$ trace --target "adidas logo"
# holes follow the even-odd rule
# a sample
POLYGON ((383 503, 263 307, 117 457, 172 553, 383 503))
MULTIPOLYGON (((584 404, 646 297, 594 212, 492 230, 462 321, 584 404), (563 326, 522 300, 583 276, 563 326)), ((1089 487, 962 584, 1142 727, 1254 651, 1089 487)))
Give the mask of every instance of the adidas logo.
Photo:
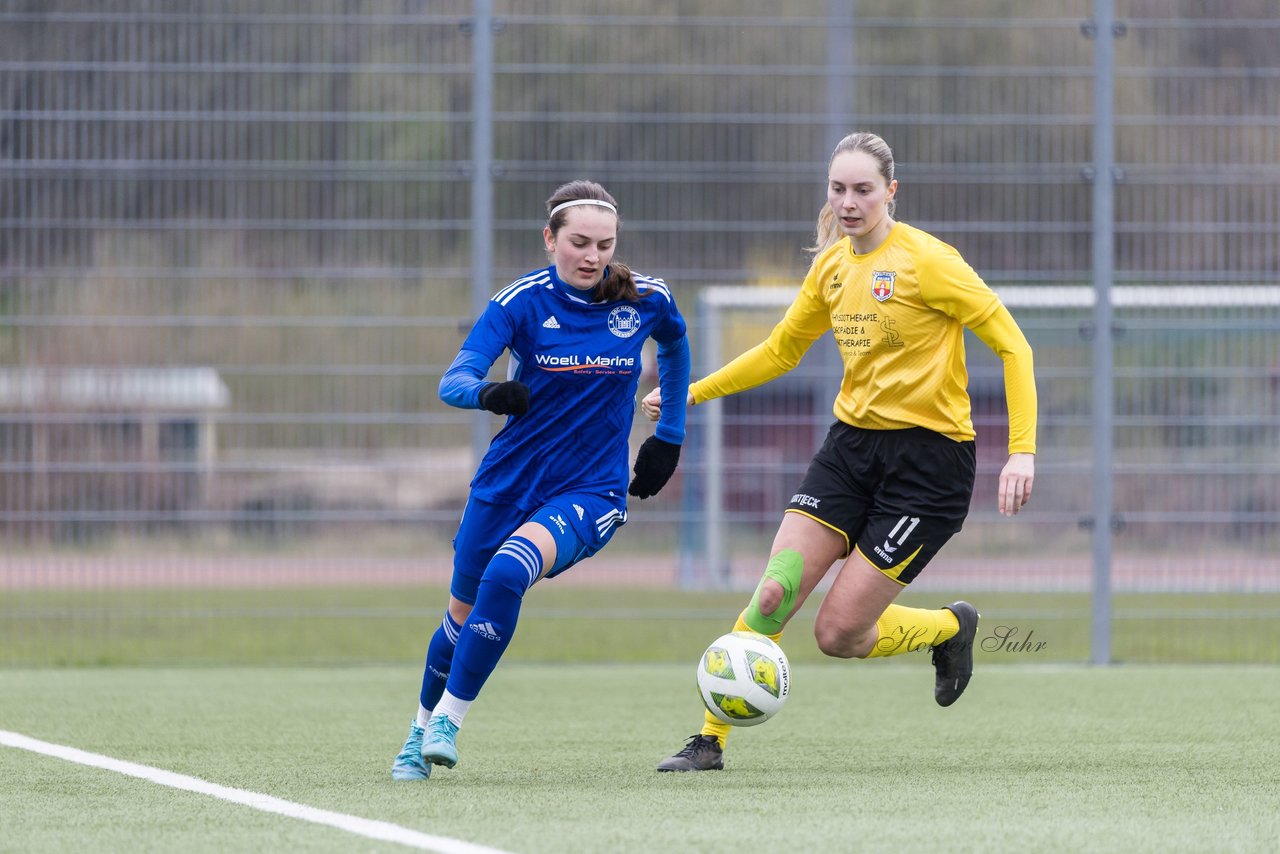
POLYGON ((543 328, 552 329, 557 329, 561 328, 559 323, 555 316, 551 315, 542 324, 543 328))
POLYGON ((474 632, 488 640, 493 641, 500 641, 503 639, 497 634, 495 629, 489 621, 485 621, 480 623, 473 623, 468 626, 474 632))
POLYGON ((572 505, 577 514, 580 521, 584 518, 584 509, 576 503, 572 505))

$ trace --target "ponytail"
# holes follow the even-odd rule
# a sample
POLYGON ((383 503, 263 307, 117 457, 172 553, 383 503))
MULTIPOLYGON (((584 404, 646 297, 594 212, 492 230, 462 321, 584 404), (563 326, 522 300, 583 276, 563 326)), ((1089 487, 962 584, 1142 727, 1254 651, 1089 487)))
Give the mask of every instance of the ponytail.
POLYGON ((597 287, 597 294, 599 299, 606 302, 623 300, 633 302, 641 298, 631 269, 625 264, 613 260, 608 266, 608 274, 597 287))
POLYGON ((817 222, 815 244, 804 250, 816 256, 833 246, 844 236, 837 226, 835 213, 829 205, 824 205, 820 211, 817 222))

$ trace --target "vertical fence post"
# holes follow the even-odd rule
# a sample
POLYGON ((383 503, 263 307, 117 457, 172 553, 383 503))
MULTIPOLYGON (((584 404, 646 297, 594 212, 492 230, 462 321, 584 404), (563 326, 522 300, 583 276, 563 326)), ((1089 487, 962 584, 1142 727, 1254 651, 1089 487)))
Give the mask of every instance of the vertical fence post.
MULTIPOLYGON (((492 0, 473 0, 472 38, 471 255, 471 311, 473 320, 477 320, 484 310, 493 287, 493 87, 494 66, 492 0)), ((477 465, 488 447, 491 431, 491 419, 481 410, 472 420, 471 443, 473 463, 477 465)))
MULTIPOLYGON (((706 579, 716 588, 728 589, 732 582, 729 557, 726 553, 726 529, 725 494, 726 490, 724 404, 723 397, 705 402, 704 419, 705 462, 704 505, 706 509, 704 542, 706 579)), ((722 328, 725 318, 720 304, 704 293, 700 299, 700 312, 702 339, 702 376, 708 375, 720 366, 722 358, 722 328)))
MULTIPOLYGON (((847 135, 855 131, 857 67, 857 0, 827 0, 826 51, 826 80, 825 103, 827 127, 816 161, 821 171, 816 174, 820 186, 825 185, 826 169, 832 150, 847 135)), ((832 421, 832 379, 836 380, 836 389, 843 374, 842 357, 832 335, 829 346, 825 335, 812 349, 806 369, 812 373, 806 385, 812 397, 813 417, 813 444, 816 449, 823 445, 832 421)))
POLYGON ((818 156, 819 162, 824 163, 834 146, 846 135, 855 130, 853 126, 856 74, 856 22, 857 0, 827 0, 826 53, 826 83, 825 100, 827 128, 818 156))
POLYGON ((1093 459, 1092 464, 1092 604, 1091 663, 1108 664, 1112 659, 1112 518, 1113 492, 1112 475, 1114 406, 1112 316, 1112 289, 1114 274, 1114 130, 1114 0, 1095 0, 1093 28, 1094 46, 1094 107, 1092 193, 1092 273, 1094 291, 1092 358, 1093 459))

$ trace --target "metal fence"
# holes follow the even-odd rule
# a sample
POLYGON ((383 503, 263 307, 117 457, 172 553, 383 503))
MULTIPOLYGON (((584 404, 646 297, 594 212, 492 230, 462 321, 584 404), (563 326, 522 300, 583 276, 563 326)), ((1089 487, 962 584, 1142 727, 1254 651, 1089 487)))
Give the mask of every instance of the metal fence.
MULTIPOLYGON (((1266 0, 1167 3, 1154 0, 976 0, 944 18, 933 3, 845 0, 794 2, 617 3, 414 0, 219 2, 0 2, 0 538, 0 589, 257 582, 328 583, 357 573, 366 584, 448 579, 449 542, 475 460, 494 422, 442 406, 434 390, 473 317, 493 289, 541 263, 542 200, 562 181, 584 176, 605 182, 622 204, 621 258, 672 283, 699 348, 713 288, 796 287, 802 275, 832 144, 851 128, 875 129, 893 145, 899 164, 899 216, 953 243, 999 292, 1024 295, 1016 312, 1036 347, 1042 406, 1037 498, 1016 529, 991 518, 991 485, 980 483, 970 526, 931 567, 928 584, 1093 592, 1091 656, 1109 660, 1115 619, 1171 617, 1162 603, 1110 610, 1130 567, 1141 566, 1146 591, 1234 591, 1255 606, 1232 630, 1246 636, 1280 609, 1276 527, 1280 515, 1280 370, 1276 310, 1264 291, 1280 283, 1279 12, 1266 0), (1114 286, 1157 294, 1131 305, 1051 296, 1114 286)), ((653 585, 720 577, 706 563, 702 482, 721 477, 732 496, 723 533, 756 556, 827 416, 835 368, 820 346, 789 384, 734 402, 741 427, 723 469, 710 469, 694 444, 672 491, 641 506, 592 578, 653 585)), ((981 345, 970 345, 985 479, 999 469, 1003 404, 981 345)), ((768 327, 760 313, 721 332, 725 356, 768 327)), ((1245 656, 1276 661, 1280 650, 1263 647, 1245 656)), ((709 432, 695 410, 692 443, 709 432)))

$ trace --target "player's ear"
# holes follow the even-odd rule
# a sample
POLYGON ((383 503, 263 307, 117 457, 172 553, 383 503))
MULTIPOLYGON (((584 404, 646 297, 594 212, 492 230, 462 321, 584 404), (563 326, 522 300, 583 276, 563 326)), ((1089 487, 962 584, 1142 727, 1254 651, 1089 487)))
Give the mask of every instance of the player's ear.
POLYGON ((549 253, 554 253, 554 235, 549 226, 544 226, 543 233, 545 250, 549 253))

